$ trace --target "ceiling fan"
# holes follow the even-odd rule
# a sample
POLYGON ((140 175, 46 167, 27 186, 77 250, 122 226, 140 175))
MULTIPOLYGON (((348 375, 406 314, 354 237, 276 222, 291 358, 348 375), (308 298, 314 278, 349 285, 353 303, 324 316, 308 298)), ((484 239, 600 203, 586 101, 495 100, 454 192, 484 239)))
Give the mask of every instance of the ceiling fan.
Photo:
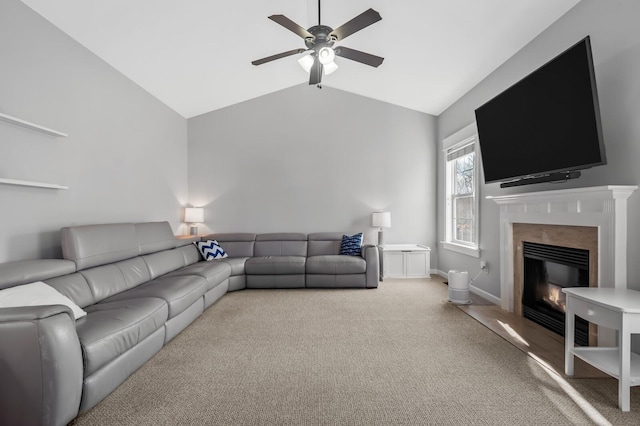
POLYGON ((318 0, 318 25, 305 29, 283 15, 272 15, 268 18, 303 38, 307 49, 300 48, 291 50, 253 61, 252 64, 257 66, 274 60, 301 53, 307 53, 297 61, 310 74, 309 85, 320 85, 323 72, 328 75, 338 68, 334 61, 336 55, 374 67, 378 67, 383 62, 384 58, 360 51, 342 46, 333 47, 336 42, 340 42, 350 35, 382 19, 379 13, 371 8, 335 29, 321 24, 320 15, 320 0, 318 0))

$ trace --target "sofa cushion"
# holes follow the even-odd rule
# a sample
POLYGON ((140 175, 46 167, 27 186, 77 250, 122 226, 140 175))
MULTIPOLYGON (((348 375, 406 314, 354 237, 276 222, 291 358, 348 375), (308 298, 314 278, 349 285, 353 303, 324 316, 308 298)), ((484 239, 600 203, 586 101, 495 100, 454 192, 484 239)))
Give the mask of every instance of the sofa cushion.
POLYGON ((302 233, 270 233, 268 234, 257 234, 253 256, 259 257, 268 256, 307 256, 307 235, 302 233))
POLYGON ((308 249, 307 256, 330 255, 339 255, 341 243, 343 233, 325 232, 323 233, 312 233, 308 235, 308 249))
POLYGON ((87 306, 92 305, 97 302, 93 293, 93 292, 82 273, 75 273, 71 274, 45 280, 45 282, 75 302, 79 306, 83 308, 87 306))
POLYGON ((340 251, 340 255, 361 256, 361 251, 363 236, 362 232, 351 236, 343 235, 341 242, 340 251))
POLYGON ((248 275, 274 275, 305 274, 305 262, 306 258, 302 256, 266 256, 264 257, 255 257, 247 259, 245 263, 245 273, 248 275))
POLYGON ((235 258, 230 257, 220 260, 220 262, 228 264, 231 268, 231 276, 245 275, 245 261, 250 257, 237 257, 235 258))
POLYGON ((216 240, 225 250, 230 257, 250 257, 254 255, 254 247, 256 236, 256 234, 250 233, 216 233, 204 236, 201 240, 216 240))
POLYGON ((228 257, 228 255, 216 240, 207 240, 203 241, 194 242, 195 245, 199 250, 202 257, 205 261, 209 261, 228 257))
POLYGON ((366 272, 366 261, 361 257, 353 256, 331 255, 325 255, 321 256, 313 256, 306 259, 306 273, 311 274, 361 274, 366 272))
POLYGON ((148 268, 142 257, 136 257, 131 259, 87 269, 80 272, 85 278, 87 283, 91 290, 95 303, 146 282, 152 279, 148 268))
POLYGON ((186 266, 185 258, 180 248, 170 250, 166 250, 142 256, 141 257, 147 265, 151 278, 153 279, 186 266))
POLYGON ((204 277, 196 275, 185 275, 181 276, 163 276, 136 287, 113 296, 104 300, 107 302, 122 300, 128 300, 145 297, 156 297, 165 300, 169 307, 168 319, 170 319, 178 315, 190 306, 207 291, 207 282, 204 277))
POLYGON ((164 300, 157 298, 139 298, 126 300, 100 303, 87 307, 87 316, 76 321, 76 328, 83 352, 85 367, 83 376, 87 377, 105 365, 135 346, 158 329, 163 326, 168 317, 168 305, 164 300))
POLYGON ((192 242, 187 245, 180 246, 175 250, 182 254, 184 259, 185 265, 190 265, 198 262, 202 259, 199 251, 195 245, 192 242))
POLYGON ((207 280, 207 291, 212 289, 225 280, 231 275, 231 267, 229 264, 222 262, 208 262, 202 261, 170 273, 166 275, 169 276, 196 275, 203 277, 207 280))
POLYGON ((120 224, 106 224, 66 227, 61 229, 61 245, 64 258, 75 262, 78 271, 88 268, 107 264, 137 256, 139 251, 134 224, 128 223, 120 224))
POLYGON ((139 255, 143 255, 156 252, 175 248, 177 246, 177 242, 170 225, 167 221, 162 222, 147 222, 134 224, 139 251, 139 255))

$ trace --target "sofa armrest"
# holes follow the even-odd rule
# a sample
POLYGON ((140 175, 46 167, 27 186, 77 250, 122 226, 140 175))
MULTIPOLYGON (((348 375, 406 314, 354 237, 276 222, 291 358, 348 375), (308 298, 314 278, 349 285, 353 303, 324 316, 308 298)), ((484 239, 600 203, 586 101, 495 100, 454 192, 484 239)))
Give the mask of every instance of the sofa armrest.
POLYGON ((16 307, 6 308, 0 308, 0 323, 21 322, 43 319, 66 312, 73 318, 72 310, 68 307, 63 305, 45 305, 41 306, 16 307))
POLYGON ((361 253, 366 262, 366 288, 377 288, 378 286, 380 274, 379 256, 378 247, 374 245, 364 245, 362 249, 361 253))
POLYGON ((65 425, 77 416, 80 404, 83 376, 83 366, 82 355, 72 312, 68 307, 59 305, 0 308, 0 378, 0 424, 31 425, 65 425))

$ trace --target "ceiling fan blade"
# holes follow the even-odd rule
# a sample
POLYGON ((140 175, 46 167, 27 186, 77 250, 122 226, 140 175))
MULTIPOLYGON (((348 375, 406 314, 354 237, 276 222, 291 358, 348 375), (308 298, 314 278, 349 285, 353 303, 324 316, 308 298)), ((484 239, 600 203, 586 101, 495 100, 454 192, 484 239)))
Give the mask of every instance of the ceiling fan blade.
POLYGON ((330 34, 330 36, 334 36, 337 40, 342 40, 352 34, 382 19, 379 13, 371 8, 347 22, 341 26, 333 30, 330 34))
POLYGON ((285 16, 283 15, 272 15, 268 17, 268 18, 286 28, 293 32, 299 36, 304 39, 307 38, 314 38, 314 36, 304 28, 299 25, 285 16))
POLYGON ((259 65, 275 60, 296 54, 305 52, 307 50, 303 49, 299 48, 300 49, 295 49, 277 54, 260 59, 252 61, 251 63, 256 66, 259 65))
POLYGON ((334 49, 336 55, 355 61, 374 67, 378 67, 384 60, 384 58, 374 55, 357 50, 341 46, 334 49))
POLYGON ((321 63, 319 61, 317 57, 316 57, 314 61, 314 63, 310 71, 310 74, 309 85, 315 85, 320 84, 322 76, 323 67, 321 63))

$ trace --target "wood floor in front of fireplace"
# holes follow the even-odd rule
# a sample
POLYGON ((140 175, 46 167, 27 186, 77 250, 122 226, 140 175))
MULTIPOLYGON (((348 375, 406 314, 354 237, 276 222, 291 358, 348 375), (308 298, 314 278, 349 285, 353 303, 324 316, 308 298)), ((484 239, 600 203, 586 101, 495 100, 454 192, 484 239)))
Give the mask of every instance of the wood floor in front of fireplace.
MULTIPOLYGON (((472 294, 472 303, 468 305, 458 305, 460 309, 514 345, 525 353, 532 354, 545 362, 559 374, 564 377, 564 338, 530 320, 503 310, 498 306, 484 300, 472 294)), ((576 357, 575 361, 574 378, 599 378, 610 377, 576 357)))

